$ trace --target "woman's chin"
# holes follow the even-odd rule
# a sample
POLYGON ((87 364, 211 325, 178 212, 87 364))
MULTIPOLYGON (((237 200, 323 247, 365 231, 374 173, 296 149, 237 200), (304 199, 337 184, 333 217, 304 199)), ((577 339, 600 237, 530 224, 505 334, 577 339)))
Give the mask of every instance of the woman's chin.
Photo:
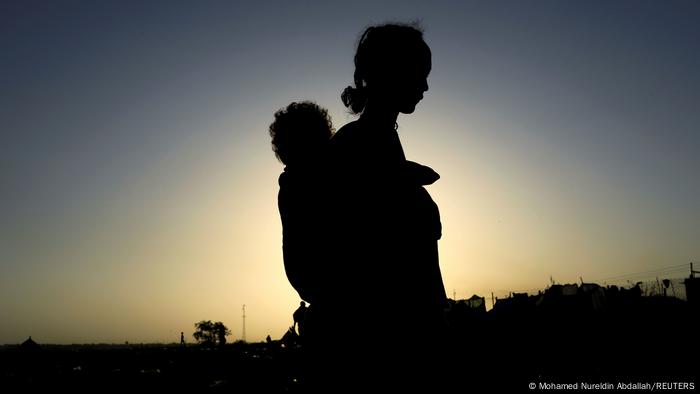
POLYGON ((414 112, 416 108, 417 103, 412 105, 407 105, 403 107, 400 111, 401 113, 406 114, 410 114, 414 112))

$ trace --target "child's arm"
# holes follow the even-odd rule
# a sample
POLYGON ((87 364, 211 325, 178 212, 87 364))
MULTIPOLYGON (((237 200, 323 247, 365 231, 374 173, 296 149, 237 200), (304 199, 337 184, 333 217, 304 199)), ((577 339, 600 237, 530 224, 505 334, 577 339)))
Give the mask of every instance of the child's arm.
POLYGON ((415 183, 419 185, 429 185, 433 183, 439 179, 440 175, 431 168, 408 160, 407 159, 404 170, 404 177, 410 182, 415 183))

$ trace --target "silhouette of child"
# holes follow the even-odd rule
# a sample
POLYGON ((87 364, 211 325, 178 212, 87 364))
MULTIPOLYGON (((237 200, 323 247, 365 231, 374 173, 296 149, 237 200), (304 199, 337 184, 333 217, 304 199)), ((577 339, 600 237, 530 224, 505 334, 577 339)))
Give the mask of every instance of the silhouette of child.
POLYGON ((268 129, 272 140, 272 148, 278 160, 286 166, 279 179, 278 205, 283 228, 283 253, 285 272, 291 284, 303 300, 311 303, 320 282, 314 279, 320 277, 319 268, 323 260, 324 228, 322 215, 325 203, 323 185, 325 177, 325 155, 329 141, 334 132, 331 120, 326 110, 309 101, 291 103, 274 114, 274 121, 268 129))
POLYGON ((272 148, 279 161, 286 165, 285 171, 299 167, 305 167, 309 169, 323 165, 319 161, 323 156, 327 144, 334 132, 333 126, 327 110, 310 101, 293 102, 286 107, 277 111, 274 115, 274 121, 269 128, 269 132, 272 139, 272 148))

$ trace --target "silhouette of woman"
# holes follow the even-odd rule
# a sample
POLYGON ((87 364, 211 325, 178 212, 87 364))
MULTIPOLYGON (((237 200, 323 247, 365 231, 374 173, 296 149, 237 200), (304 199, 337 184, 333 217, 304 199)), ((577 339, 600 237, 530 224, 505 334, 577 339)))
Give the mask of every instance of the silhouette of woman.
MULTIPOLYGON (((437 243, 442 234, 438 208, 424 188, 406 177, 407 162, 397 131, 397 118, 400 113, 411 114, 428 89, 427 78, 431 68, 431 52, 418 27, 406 25, 387 24, 367 28, 360 38, 355 57, 354 86, 346 87, 341 96, 344 104, 360 118, 344 126, 331 138, 329 153, 334 204, 329 213, 330 252, 333 270, 327 280, 333 285, 314 304, 316 316, 325 326, 325 331, 352 343, 351 353, 344 356, 354 359, 375 360, 377 369, 383 362, 410 364, 425 361, 426 357, 412 355, 429 353, 444 332, 446 297, 439 266, 437 243), (348 315, 360 310, 362 317, 357 324, 350 326, 348 315)), ((379 372, 366 369, 366 373, 375 374, 379 372)))

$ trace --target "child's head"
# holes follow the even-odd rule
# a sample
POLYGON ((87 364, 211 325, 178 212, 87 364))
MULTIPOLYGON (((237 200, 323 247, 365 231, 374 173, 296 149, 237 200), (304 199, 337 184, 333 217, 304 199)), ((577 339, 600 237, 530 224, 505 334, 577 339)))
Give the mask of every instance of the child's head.
POLYGON ((327 110, 310 101, 294 102, 274 114, 275 121, 269 126, 269 132, 272 139, 272 148, 277 158, 285 165, 295 164, 314 160, 325 148, 334 131, 330 117, 327 110))

